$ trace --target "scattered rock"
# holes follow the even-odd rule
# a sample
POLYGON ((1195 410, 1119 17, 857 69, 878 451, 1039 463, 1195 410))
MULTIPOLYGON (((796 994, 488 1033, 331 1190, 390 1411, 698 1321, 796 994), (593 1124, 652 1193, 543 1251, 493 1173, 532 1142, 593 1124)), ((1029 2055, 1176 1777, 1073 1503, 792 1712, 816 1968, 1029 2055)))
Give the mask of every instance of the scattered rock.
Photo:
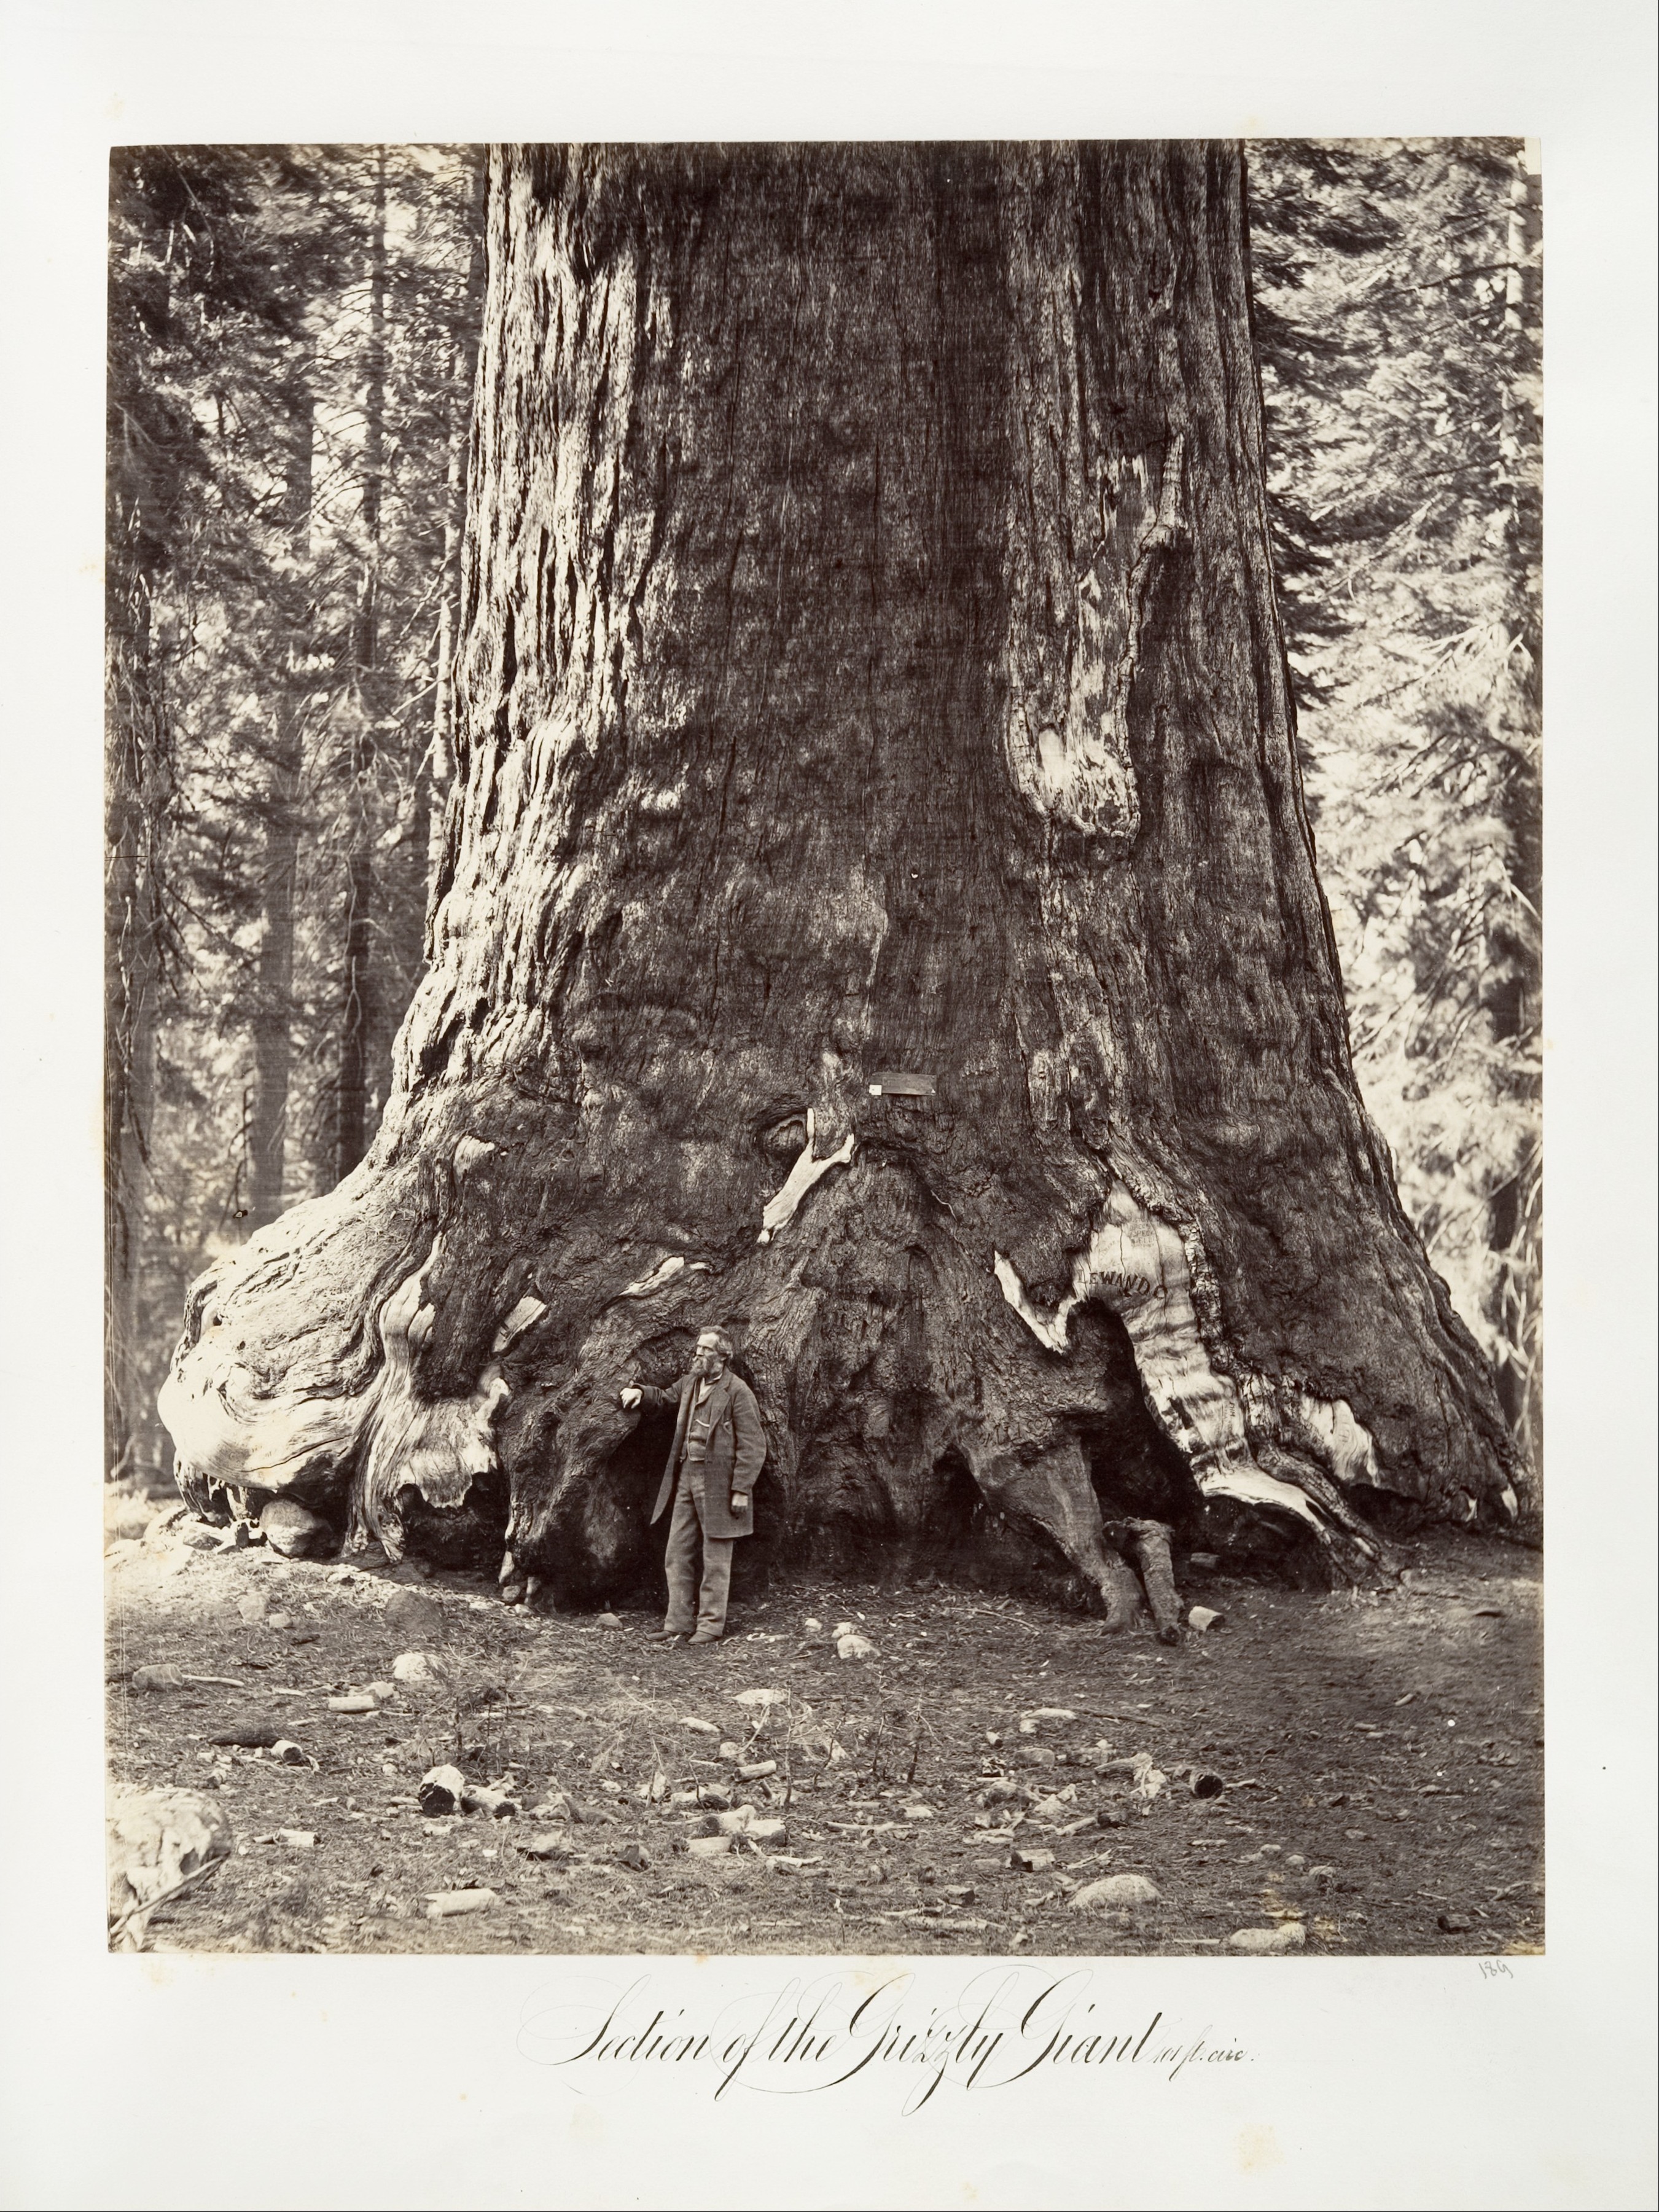
POLYGON ((367 1693, 380 1703, 395 1694, 395 1684, 389 1680, 375 1680, 365 1686, 367 1693))
POLYGON ((293 1645, 296 1648, 303 1647, 317 1643, 319 1639, 319 1632, 310 1629, 304 1629, 296 1632, 292 1638, 293 1645))
POLYGON ((284 1612, 275 1612, 267 1615, 264 1625, 275 1631, 285 1631, 293 1626, 292 1616, 284 1612))
POLYGON ((717 1736, 720 1731, 716 1724, 693 1717, 686 1717, 682 1719, 681 1726, 697 1735, 717 1736))
POLYGON ((117 1540, 135 1540, 143 1537, 152 1520, 152 1510, 147 1499, 137 1496, 118 1497, 106 1499, 105 1511, 106 1537, 117 1540))
POLYGON ((179 1540, 192 1551, 204 1552, 220 1549, 223 1532, 209 1524, 193 1522, 179 1532, 179 1540))
POLYGON ((596 1616, 595 1626, 602 1629, 615 1630, 623 1628, 624 1624, 622 1619, 612 1612, 604 1612, 596 1616))
POLYGON ((811 1635, 822 1633, 823 1624, 820 1620, 809 1616, 803 1623, 805 1632, 811 1635))
POLYGON ((1474 1923, 1470 1918, 1463 1915, 1453 1912, 1445 1912, 1438 1915, 1437 1925, 1444 1933, 1472 1933, 1474 1923))
POLYGON ((1051 1747, 1037 1745, 1024 1745, 1020 1747, 1019 1755, 1022 1763, 1041 1766, 1055 1765, 1057 1754, 1051 1747))
POLYGON ((726 1740, 719 1745, 717 1757, 722 1761, 735 1764, 741 1760, 742 1754, 741 1748, 734 1742, 726 1740))
POLYGON ((488 1887, 446 1893, 432 1897, 426 1906, 426 1918, 434 1920, 488 1910, 496 1900, 496 1893, 488 1887))
POLYGON ((740 1764, 738 1769, 739 1780, 750 1781, 776 1774, 778 1764, 775 1759, 740 1764))
POLYGON ((1073 1709, 1044 1707, 1029 1710, 1020 1717, 1019 1723, 1021 1733, 1029 1733, 1046 1721, 1071 1721, 1078 1717, 1073 1709))
POLYGON ((1201 1606, 1195 1606, 1190 1609, 1188 1619, 1188 1626, 1198 1632, 1205 1632, 1213 1628, 1224 1626, 1227 1622, 1225 1613, 1201 1606))
POLYGON ((539 1832, 517 1842, 514 1848, 523 1856, 538 1860, 555 1860, 568 1857, 571 1854, 571 1846, 567 1838, 556 1832, 539 1832))
POLYGON ((748 1804, 720 1812, 713 1816, 713 1832, 728 1836, 744 1833, 749 1830, 755 1818, 754 1808, 748 1804))
POLYGON ((1093 1910, 1147 1905, 1161 1902, 1161 1893, 1147 1877, 1135 1873, 1121 1873, 1095 1881, 1077 1890, 1069 1901, 1073 1910, 1093 1910))
POLYGON ((372 1713, 377 1710, 377 1699, 366 1691, 331 1697, 327 1700, 327 1709, 331 1712, 342 1714, 361 1714, 372 1713))
POLYGON ((732 1802, 732 1792, 730 1787, 722 1784, 706 1784, 695 1788, 689 1795, 691 1802, 702 1807, 720 1809, 730 1808, 732 1802))
POLYGON ((262 1592, 250 1592, 239 1601, 237 1608, 239 1616, 246 1624, 253 1625, 264 1621, 269 1602, 262 1592))
POLYGON ((635 1871, 647 1870, 651 1863, 642 1846, 637 1840, 629 1840, 617 1847, 615 1856, 616 1863, 635 1871))
POLYGON ((387 1627, 415 1644, 436 1639, 442 1628, 441 1609, 430 1596, 413 1589, 396 1589, 386 1604, 384 1617, 387 1627))
POLYGON ((1103 1829, 1111 1829, 1121 1828, 1127 1825, 1127 1816, 1119 1808, 1107 1807, 1100 1808, 1094 1816, 1097 1826, 1103 1829))
POLYGON ((781 1690, 768 1688, 757 1688, 734 1693, 733 1701, 750 1708, 768 1708, 787 1703, 788 1692, 781 1690))
POLYGON ((925 1803, 918 1802, 904 1806, 903 1815, 907 1820, 917 1821, 930 1820, 935 1817, 935 1808, 925 1803))
POLYGON ((521 1810, 520 1800, 507 1789, 492 1786, 467 1784, 463 1789, 459 1801, 463 1810, 483 1812, 492 1818, 516 1818, 521 1810))
POLYGON ((1305 1929, 1300 1921, 1286 1921, 1272 1929, 1249 1928, 1235 1932, 1229 1939, 1229 1948, 1241 1953, 1255 1955, 1278 1954, 1304 1949, 1306 1941, 1305 1929))
POLYGON ((1054 1867, 1057 1863, 1056 1854, 1053 1850, 1013 1846, 1010 1853, 1010 1864, 1021 1870, 1028 1872, 1045 1871, 1054 1867))
POLYGON ((276 1831, 270 1838, 288 1848, 307 1850, 314 1848, 318 1841, 317 1832, 285 1828, 276 1831))
POLYGON ((399 1654, 393 1661, 392 1675, 395 1681, 406 1684, 425 1684, 432 1679, 434 1671, 432 1662, 426 1653, 416 1650, 399 1654))
POLYGON ((142 1951, 147 1937, 149 1913, 163 1895, 228 1853, 230 1846, 221 1811, 210 1800, 179 1789, 144 1790, 118 1790, 112 1794, 107 1821, 109 1896, 112 1948, 124 1951, 142 1951))
POLYGON ((183 1691, 186 1686, 178 1666, 171 1662, 159 1664, 142 1665, 135 1669, 131 1677, 132 1686, 137 1689, 150 1692, 183 1691))
POLYGON ((1200 1572, 1212 1572, 1217 1570, 1219 1565, 1218 1556, 1209 1553, 1198 1552, 1188 1554, 1188 1564, 1189 1567, 1200 1572))
POLYGON ((287 1765, 315 1768, 317 1763, 300 1743, 291 1739, 279 1737, 270 1747, 275 1761, 287 1765))
POLYGON ((279 1498, 266 1504, 259 1517, 258 1528, 272 1548, 288 1557, 307 1557, 335 1549, 336 1539, 327 1522, 291 1498, 279 1498))
POLYGON ((745 1832, 754 1842, 787 1843, 788 1839, 787 1827, 785 1820, 779 1817, 757 1817, 751 1820, 745 1832))
POLYGON ((729 1852, 732 1847, 732 1838, 725 1833, 705 1837, 695 1837, 688 1840, 686 1847, 689 1855, 702 1857, 714 1857, 729 1852))
POLYGON ((271 1748, 284 1740, 281 1729, 270 1722, 261 1719, 252 1719, 228 1725, 208 1737, 208 1742, 216 1746, 232 1746, 253 1748, 271 1748))
POLYGON ((971 1905, 977 1901, 977 1893, 971 1884, 947 1884, 943 1886, 942 1895, 955 1904, 961 1905, 971 1905))
POLYGON ((1015 1799, 1021 1794, 1018 1784, 1004 1778, 993 1778, 986 1782, 979 1792, 975 1802, 983 1807, 1015 1799))
POLYGON ((467 1785, 459 1770, 452 1765, 433 1766, 423 1778, 416 1792, 422 1812, 432 1816, 445 1814, 458 1810, 467 1785))
POLYGON ((872 1641, 846 1624, 836 1631, 836 1647, 838 1657, 843 1661, 866 1661, 879 1656, 878 1649, 872 1641))

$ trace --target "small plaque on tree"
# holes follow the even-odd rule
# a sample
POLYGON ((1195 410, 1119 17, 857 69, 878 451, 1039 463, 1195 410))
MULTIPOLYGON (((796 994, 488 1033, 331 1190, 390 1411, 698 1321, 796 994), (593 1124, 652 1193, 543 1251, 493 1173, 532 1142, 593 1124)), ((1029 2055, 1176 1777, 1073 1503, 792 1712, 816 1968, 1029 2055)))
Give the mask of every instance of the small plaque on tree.
POLYGON ((869 1094, 873 1097, 888 1096, 918 1097, 930 1097, 935 1095, 935 1080, 930 1076, 914 1072, 895 1071, 880 1071, 872 1075, 868 1082, 869 1094))

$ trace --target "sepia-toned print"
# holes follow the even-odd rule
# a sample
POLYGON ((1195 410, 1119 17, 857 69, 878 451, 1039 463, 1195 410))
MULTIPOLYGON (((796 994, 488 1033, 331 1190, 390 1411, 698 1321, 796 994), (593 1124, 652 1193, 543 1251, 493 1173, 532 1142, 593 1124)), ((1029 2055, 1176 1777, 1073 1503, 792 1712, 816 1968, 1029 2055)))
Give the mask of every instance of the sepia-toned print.
POLYGON ((122 1950, 1324 1956, 1541 1948, 1539 190, 1536 150, 1517 138, 1391 140, 126 147, 112 161, 109 356, 106 1133, 110 1942, 122 1950))

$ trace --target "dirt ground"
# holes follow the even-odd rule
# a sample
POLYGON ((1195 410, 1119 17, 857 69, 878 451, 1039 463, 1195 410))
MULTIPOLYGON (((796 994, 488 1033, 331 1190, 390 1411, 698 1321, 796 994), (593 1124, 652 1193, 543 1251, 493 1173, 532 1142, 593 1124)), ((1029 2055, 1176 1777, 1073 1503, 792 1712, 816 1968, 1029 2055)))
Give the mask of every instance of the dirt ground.
POLYGON ((540 1615, 503 1607, 483 1578, 278 1558, 261 1544, 228 1549, 180 1511, 111 1545, 108 1751, 115 1783, 200 1790, 218 1805, 232 1844, 219 1869, 156 1911, 148 1948, 182 1951, 1182 1954, 1224 1950, 1237 1930, 1298 1926, 1308 1954, 1516 1953, 1543 1943, 1540 1590, 1538 1556, 1510 1545, 1442 1533, 1401 1546, 1407 1576, 1388 1595, 1293 1592, 1181 1563, 1182 1596, 1225 1615, 1172 1650, 1041 1602, 922 1579, 900 1586, 805 1578, 738 1607, 725 1643, 697 1653, 646 1641, 655 1616, 540 1615), (441 1764, 509 1790, 518 1814, 423 1812, 416 1790, 441 1764), (688 1840, 716 1825, 722 1796, 783 1832, 693 1854, 688 1840), (1123 1872, 1149 1878, 1157 1902, 1078 1907, 1080 1889, 1123 1872), (494 1893, 484 1909, 429 1919, 428 1900, 469 1887, 494 1893), (210 1741, 264 1728, 303 1747, 289 1753, 210 1741), (191 1680, 170 1691, 135 1688, 134 1670, 171 1664, 191 1680), (833 1632, 849 1622, 878 1656, 842 1658, 833 1632), (373 1686, 373 1711, 334 1712, 328 1698, 373 1686), (426 1654, 425 1680, 395 1680, 396 1660, 426 1654), (1191 1768, 1221 1778, 1219 1795, 1193 1795, 1191 1768))

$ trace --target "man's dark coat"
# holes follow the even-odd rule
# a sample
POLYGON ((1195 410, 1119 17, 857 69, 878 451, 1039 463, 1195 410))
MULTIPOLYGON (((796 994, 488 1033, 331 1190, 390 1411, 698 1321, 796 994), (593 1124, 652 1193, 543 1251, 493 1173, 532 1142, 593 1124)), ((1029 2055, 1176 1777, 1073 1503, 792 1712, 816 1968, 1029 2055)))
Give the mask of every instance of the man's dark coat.
MULTIPOLYGON (((745 1383, 728 1369, 714 1382, 709 1401, 711 1421, 704 1470, 704 1531, 714 1538, 736 1538, 754 1533, 752 1489, 763 1469, 768 1448, 755 1396, 745 1383), (733 1490, 749 1498, 742 1512, 734 1512, 730 1503, 733 1490)), ((684 1443, 701 1377, 688 1374, 669 1391, 641 1385, 641 1407, 677 1413, 673 1443, 651 1518, 659 1520, 672 1500, 684 1443)))

